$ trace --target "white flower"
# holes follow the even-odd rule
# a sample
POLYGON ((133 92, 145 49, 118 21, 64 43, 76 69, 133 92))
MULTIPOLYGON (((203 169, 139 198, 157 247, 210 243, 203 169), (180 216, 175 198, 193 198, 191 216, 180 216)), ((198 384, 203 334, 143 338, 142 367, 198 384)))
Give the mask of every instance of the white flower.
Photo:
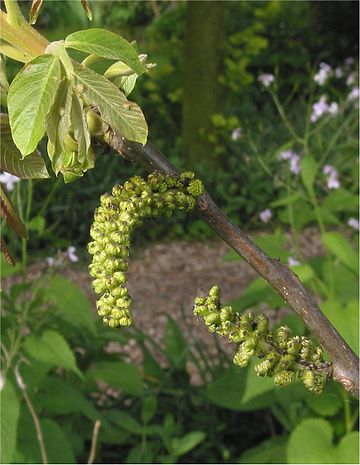
POLYGON ((335 70, 335 77, 338 79, 342 78, 344 76, 344 72, 342 68, 341 67, 337 67, 335 70))
POLYGON ((354 87, 348 95, 347 98, 347 100, 351 101, 354 100, 358 100, 359 98, 359 87, 354 87))
POLYGON ((312 113, 310 118, 311 122, 315 123, 321 116, 328 112, 329 108, 329 106, 326 101, 328 99, 324 96, 322 96, 319 100, 319 101, 314 103, 312 107, 312 113))
POLYGON ((236 141, 241 138, 242 134, 242 128, 238 127, 232 131, 231 138, 234 141, 236 141))
POLYGON ((47 256, 46 261, 49 267, 55 266, 56 262, 56 259, 52 257, 48 257, 47 256))
POLYGON ((290 160, 290 170, 293 174, 298 175, 300 172, 300 156, 296 154, 294 154, 290 160))
POLYGON ((66 252, 66 253, 71 262, 77 262, 78 260, 78 256, 76 254, 76 248, 73 246, 69 246, 66 252))
POLYGON ((350 86, 356 83, 357 79, 357 76, 355 72, 353 72, 349 74, 346 80, 346 84, 349 86, 350 86))
POLYGON ((323 62, 321 63, 320 64, 320 68, 318 72, 314 77, 314 81, 318 83, 320 86, 324 85, 327 80, 331 74, 332 70, 332 68, 327 64, 323 62))
POLYGON ((269 87, 275 79, 275 77, 273 74, 267 73, 263 73, 258 76, 258 81, 266 87, 269 87))
POLYGON ((281 160, 290 160, 293 156, 297 156, 297 154, 291 150, 284 150, 286 151, 282 151, 278 156, 278 159, 281 160))
POLYGON ((350 227, 354 229, 359 231, 359 220, 355 218, 350 218, 347 223, 350 227))
POLYGON ((288 265, 291 266, 299 266, 301 263, 297 260, 292 257, 288 257, 288 265))
POLYGON ((8 191, 12 191, 14 187, 15 184, 20 181, 20 178, 17 177, 6 172, 2 172, 0 175, 0 183, 1 183, 5 184, 8 191))
POLYGON ((338 178, 338 173, 336 169, 331 165, 324 165, 323 169, 323 173, 328 176, 327 183, 327 187, 330 189, 338 189, 340 186, 340 182, 338 178))
POLYGON ((259 216, 261 221, 265 223, 269 222, 269 221, 272 217, 272 213, 270 209, 265 209, 264 211, 260 212, 259 216))
POLYGON ((337 102, 331 102, 328 108, 328 113, 334 115, 338 114, 339 110, 339 106, 337 102))

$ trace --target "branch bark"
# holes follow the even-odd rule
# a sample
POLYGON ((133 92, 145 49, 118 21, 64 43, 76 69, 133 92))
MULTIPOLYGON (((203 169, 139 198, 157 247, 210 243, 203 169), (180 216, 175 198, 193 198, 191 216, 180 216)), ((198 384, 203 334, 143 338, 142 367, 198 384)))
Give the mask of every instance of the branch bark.
MULTIPOLYGON (((331 375, 333 379, 342 384, 345 389, 352 394, 359 397, 359 359, 321 311, 312 297, 302 284, 296 274, 278 260, 270 257, 265 253, 238 227, 233 224, 221 211, 206 191, 197 201, 197 209, 202 217, 222 239, 240 255, 277 291, 284 300, 302 319, 311 332, 328 353, 333 364, 331 375)), ((150 142, 144 146, 138 143, 128 141, 113 132, 106 134, 105 140, 110 146, 126 159, 139 164, 149 171, 158 171, 171 175, 178 175, 178 171, 150 142)))

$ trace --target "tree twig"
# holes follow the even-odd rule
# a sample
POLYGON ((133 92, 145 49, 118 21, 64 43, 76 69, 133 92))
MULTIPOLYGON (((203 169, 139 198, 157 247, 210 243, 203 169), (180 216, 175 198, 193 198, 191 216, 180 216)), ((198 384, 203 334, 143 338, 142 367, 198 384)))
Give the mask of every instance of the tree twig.
MULTIPOLYGON (((302 284, 296 274, 278 260, 270 257, 265 253, 238 227, 234 225, 218 207, 206 191, 197 201, 197 208, 201 216, 221 238, 250 264, 280 295, 284 300, 302 319, 311 332, 328 353, 333 364, 332 378, 342 384, 345 389, 352 394, 359 397, 359 359, 321 311, 314 300, 302 284)), ((127 160, 138 163, 150 171, 159 171, 171 175, 175 175, 179 172, 150 142, 144 146, 138 143, 128 141, 114 132, 106 133, 104 140, 115 150, 127 160)))
POLYGON ((101 422, 100 420, 96 420, 94 425, 92 437, 91 447, 88 460, 87 463, 91 465, 94 461, 96 454, 96 450, 99 432, 100 426, 101 426, 101 422))

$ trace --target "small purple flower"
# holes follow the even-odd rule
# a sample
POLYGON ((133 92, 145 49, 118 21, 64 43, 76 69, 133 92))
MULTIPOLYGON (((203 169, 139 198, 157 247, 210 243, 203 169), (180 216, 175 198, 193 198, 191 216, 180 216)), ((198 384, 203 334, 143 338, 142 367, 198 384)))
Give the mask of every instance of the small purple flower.
POLYGON ((275 78, 276 77, 272 74, 268 73, 263 73, 258 76, 258 81, 266 87, 268 87, 274 82, 275 78))
POLYGON ((78 260, 78 256, 76 254, 76 248, 73 246, 69 246, 66 252, 66 253, 68 257, 71 262, 77 262, 78 260))
POLYGON ((344 76, 344 72, 342 68, 341 67, 337 67, 335 70, 335 77, 338 79, 342 78, 344 76))
POLYGON ((0 175, 0 183, 5 184, 8 191, 12 191, 14 187, 15 184, 20 181, 20 178, 17 177, 6 172, 2 172, 0 175))
POLYGON ((241 138, 242 134, 242 129, 241 127, 237 127, 232 131, 231 138, 234 141, 236 141, 241 138))
POLYGON ((327 80, 331 74, 332 70, 332 68, 327 64, 323 62, 319 64, 320 65, 318 73, 314 76, 314 81, 318 83, 320 86, 324 85, 327 80))
POLYGON ((288 265, 291 266, 299 266, 301 263, 296 259, 292 257, 288 257, 288 265))
POLYGON ((359 220, 355 218, 350 218, 347 223, 350 227, 358 231, 359 231, 359 220))
POLYGON ((323 168, 323 174, 328 175, 327 182, 327 187, 330 189, 338 189, 340 186, 340 182, 338 178, 338 173, 336 169, 331 165, 325 165, 323 168))
POLYGON ((261 221, 264 223, 268 223, 272 217, 272 211, 269 209, 265 209, 264 211, 260 212, 259 216, 261 221))
POLYGON ((328 112, 329 108, 329 106, 326 101, 326 96, 321 96, 323 97, 320 97, 319 101, 314 103, 312 107, 312 113, 310 119, 312 123, 314 123, 323 115, 328 112))

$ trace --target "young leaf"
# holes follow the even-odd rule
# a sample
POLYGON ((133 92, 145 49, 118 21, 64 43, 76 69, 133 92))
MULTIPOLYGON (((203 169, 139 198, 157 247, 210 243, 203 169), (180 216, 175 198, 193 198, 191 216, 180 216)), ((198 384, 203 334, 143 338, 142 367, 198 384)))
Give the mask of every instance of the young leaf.
POLYGON ((9 225, 14 231, 17 234, 26 239, 28 238, 27 232, 25 226, 22 222, 17 213, 12 203, 5 193, 0 185, 0 216, 6 220, 9 225))
POLYGON ((121 76, 114 79, 113 83, 122 90, 125 94, 127 96, 131 93, 134 88, 135 87, 138 75, 137 74, 133 74, 129 76, 121 76))
POLYGON ((123 62, 140 75, 145 72, 146 69, 139 59, 137 53, 131 44, 120 36, 112 32, 98 28, 92 28, 85 30, 76 32, 69 35, 65 41, 65 46, 91 54, 95 54, 108 59, 119 60, 123 62))
POLYGON ((206 435, 203 431, 194 431, 187 434, 180 438, 173 438, 171 444, 172 453, 177 456, 180 456, 185 454, 191 450, 195 447, 205 439, 206 435))
POLYGON ((45 119, 53 103, 61 75, 59 58, 52 55, 42 55, 37 57, 25 65, 23 69, 19 72, 10 85, 8 97, 8 105, 10 124, 14 141, 23 156, 28 155, 34 151, 45 132, 45 119))
POLYGON ((76 365, 76 361, 74 355, 67 342, 62 335, 55 331, 51 330, 46 330, 40 337, 35 335, 30 335, 26 340, 24 347, 27 353, 36 360, 40 360, 40 361, 53 364, 53 366, 62 367, 71 370, 82 377, 82 374, 76 365))
POLYGON ((115 131, 119 132, 124 138, 145 144, 147 139, 148 129, 144 116, 138 105, 127 100, 125 96, 117 87, 104 77, 89 69, 78 66, 75 69, 75 73, 74 77, 77 84, 76 87, 77 91, 82 94, 83 98, 89 103, 97 105, 102 117, 110 126, 115 131))
POLYGON ((1 447, 0 449, 1 463, 12 463, 12 459, 15 451, 17 431, 20 408, 19 401, 16 395, 15 389, 9 380, 5 380, 5 385, 1 391, 0 396, 1 416, 1 447))
POLYGON ((0 153, 0 162, 1 168, 5 171, 22 179, 48 178, 49 176, 45 163, 38 151, 36 151, 32 154, 29 155, 23 160, 20 152, 14 143, 11 133, 10 126, 1 124, 0 153))
POLYGON ((46 131, 49 139, 48 148, 48 152, 49 156, 52 161, 52 167, 56 175, 60 171, 64 164, 64 158, 66 150, 65 145, 65 139, 69 132, 71 121, 72 89, 67 79, 63 78, 59 85, 54 102, 46 119, 46 131))
POLYGON ((76 94, 73 94, 72 99, 72 105, 71 114, 72 122, 74 133, 75 138, 78 144, 78 158, 81 163, 85 163, 91 142, 91 139, 89 130, 83 105, 83 103, 76 94))

